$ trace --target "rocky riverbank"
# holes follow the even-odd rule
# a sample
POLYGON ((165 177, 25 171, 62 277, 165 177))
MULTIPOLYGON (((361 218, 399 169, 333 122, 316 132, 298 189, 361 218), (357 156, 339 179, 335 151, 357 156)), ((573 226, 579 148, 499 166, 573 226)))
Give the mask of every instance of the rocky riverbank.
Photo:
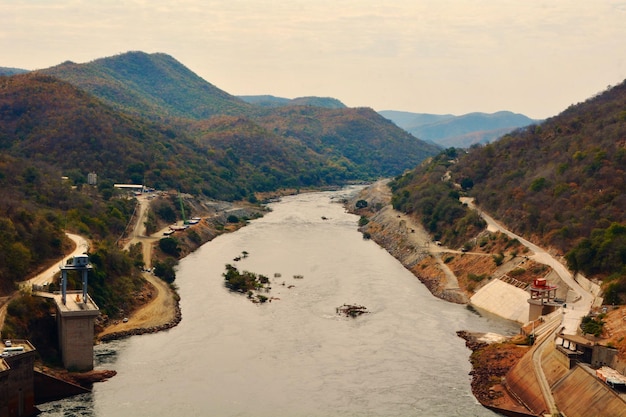
POLYGON ((464 304, 469 301, 467 294, 460 288, 455 276, 431 254, 435 243, 420 223, 412 217, 393 209, 391 205, 391 193, 387 185, 387 181, 379 181, 364 189, 350 200, 346 202, 346 206, 349 211, 358 215, 362 216, 359 229, 365 237, 371 239, 386 250, 416 276, 429 290, 435 296, 450 302, 464 304), (357 209, 358 201, 367 201, 366 207, 362 202, 357 209))

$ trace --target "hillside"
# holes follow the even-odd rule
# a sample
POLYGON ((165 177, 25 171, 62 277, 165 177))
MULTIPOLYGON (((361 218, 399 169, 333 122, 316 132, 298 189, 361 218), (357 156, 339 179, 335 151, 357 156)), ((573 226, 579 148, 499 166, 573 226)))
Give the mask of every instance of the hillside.
POLYGON ((475 112, 459 116, 426 114, 392 111, 381 111, 379 113, 420 139, 432 142, 444 148, 451 147, 467 148, 474 144, 491 142, 519 127, 523 127, 538 122, 523 115, 506 111, 502 111, 491 114, 475 112))
POLYGON ((56 167, 78 184, 85 183, 87 172, 97 172, 100 181, 112 183, 146 183, 158 189, 173 189, 225 200, 248 198, 258 191, 268 191, 283 187, 319 186, 366 178, 369 172, 376 174, 376 170, 354 170, 347 172, 295 139, 282 137, 247 119, 222 116, 205 122, 172 124, 166 125, 119 112, 103 104, 99 100, 69 84, 48 76, 32 73, 3 79, 3 88, 0 92, 0 144, 3 154, 51 165, 56 167))
MULTIPOLYGON (((623 208, 626 203, 626 176, 624 171, 626 156, 626 82, 614 88, 570 108, 541 124, 518 130, 505 136, 495 143, 470 148, 469 153, 436 159, 434 163, 419 168, 396 181, 394 201, 405 210, 429 214, 438 213, 437 220, 446 213, 424 207, 424 201, 419 196, 466 192, 475 198, 478 205, 507 225, 509 229, 559 253, 564 254, 571 269, 606 280, 605 297, 606 302, 626 303, 626 212, 623 208), (430 177, 431 187, 424 187, 427 172, 440 173, 430 177), (462 188, 455 191, 447 184, 458 183, 462 188), (445 177, 451 178, 450 183, 440 181, 445 177)), ((445 206, 454 207, 449 201, 445 206)))
POLYGON ((439 151, 437 147, 417 139, 391 123, 369 108, 341 109, 331 109, 308 106, 291 106, 274 109, 269 115, 255 119, 268 130, 276 132, 284 136, 297 138, 311 150, 330 159, 331 164, 349 172, 353 169, 358 178, 367 175, 371 178, 386 176, 393 176, 435 154, 439 151))

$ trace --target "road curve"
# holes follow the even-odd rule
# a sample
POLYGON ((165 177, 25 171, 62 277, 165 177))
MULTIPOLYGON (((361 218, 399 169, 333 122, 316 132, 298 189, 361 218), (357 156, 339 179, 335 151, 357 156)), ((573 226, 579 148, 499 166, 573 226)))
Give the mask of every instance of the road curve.
MULTIPOLYGON (((58 263, 56 263, 42 272, 27 280, 18 283, 19 288, 28 287, 30 288, 33 284, 42 285, 48 282, 52 282, 52 279, 55 273, 59 271, 59 266, 63 264, 65 260, 74 256, 85 253, 89 247, 89 242, 81 236, 65 232, 66 234, 75 244, 75 249, 70 254, 66 255, 59 259, 58 263)), ((16 291, 0 306, 0 329, 3 327, 6 314, 7 307, 10 301, 20 293, 16 291)))
POLYGON ((89 242, 83 237, 79 235, 68 233, 65 235, 70 238, 76 245, 73 251, 59 260, 58 264, 55 264, 32 278, 19 283, 20 287, 24 285, 42 285, 48 282, 52 282, 53 275, 60 270, 59 267, 68 259, 74 256, 86 253, 89 248, 89 242))

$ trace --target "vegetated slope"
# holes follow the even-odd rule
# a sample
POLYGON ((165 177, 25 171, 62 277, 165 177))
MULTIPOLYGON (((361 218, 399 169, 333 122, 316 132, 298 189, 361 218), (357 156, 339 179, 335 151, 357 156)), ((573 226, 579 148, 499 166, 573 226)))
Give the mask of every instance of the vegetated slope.
POLYGON ((161 53, 148 54, 143 52, 128 52, 117 56, 98 59, 85 64, 66 62, 58 66, 40 71, 64 80, 100 98, 112 106, 125 111, 152 117, 182 117, 196 119, 203 119, 217 114, 238 115, 252 111, 250 105, 218 88, 201 78, 169 55, 161 53))
MULTIPOLYGON (((606 278, 605 298, 608 302, 622 303, 626 302, 626 163, 626 82, 569 109, 541 124, 518 130, 491 144, 473 147, 455 163, 448 165, 451 179, 476 198, 477 204, 517 233, 566 255, 569 267, 594 277, 606 278)), ((394 197, 400 201, 415 201, 412 190, 422 184, 405 179, 394 197)), ((440 187, 441 179, 433 178, 433 187, 440 187)), ((419 181, 421 177, 411 174, 419 181)))
POLYGON ((392 191, 392 204, 395 209, 417 217, 435 240, 443 242, 446 246, 455 247, 463 246, 468 240, 473 238, 487 226, 476 211, 470 209, 459 200, 462 191, 449 179, 449 171, 456 162, 459 155, 455 148, 449 148, 433 158, 426 161, 419 166, 401 176, 396 177, 389 185, 392 191))
POLYGON ((355 169, 359 178, 368 177, 393 176, 439 152, 439 148, 415 138, 369 108, 330 109, 310 106, 294 106, 274 109, 271 114, 255 119, 264 127, 283 136, 297 138, 313 151, 329 158, 333 164, 342 166, 348 170, 355 169))
POLYGON ((83 182, 87 173, 94 171, 102 178, 115 182, 142 181, 145 175, 163 188, 180 186, 179 179, 191 174, 189 165, 197 164, 211 172, 205 158, 201 158, 193 148, 194 142, 160 125, 118 112, 86 93, 69 84, 52 77, 30 73, 0 79, 2 86, 0 93, 0 148, 4 153, 46 163, 60 168, 77 182, 83 182))
POLYGON ((433 142, 443 147, 468 147, 476 143, 485 143, 494 141, 503 135, 517 128, 529 125, 538 122, 523 115, 506 111, 502 111, 491 114, 475 112, 459 116, 423 114, 391 111, 381 111, 379 113, 393 121, 398 125, 420 139, 433 142))
POLYGON ((471 179, 474 185, 471 194, 475 196, 481 206, 502 220, 515 231, 534 238, 563 251, 570 249, 597 228, 606 228, 613 222, 624 223, 626 219, 626 175, 626 82, 616 87, 569 109, 539 125, 516 131, 493 144, 474 148, 452 169, 456 180, 471 179))
POLYGON ((0 79, 3 88, 0 92, 0 146, 2 153, 55 166, 76 183, 84 183, 88 172, 96 172, 100 181, 144 183, 160 189, 174 189, 226 200, 250 197, 256 191, 267 191, 282 187, 319 186, 358 178, 354 175, 332 175, 327 178, 320 178, 318 171, 340 172, 328 160, 313 152, 299 141, 281 137, 248 120, 226 117, 198 123, 163 124, 118 112, 92 96, 63 81, 47 76, 32 73, 0 79))
POLYGON ((193 123, 190 128, 199 143, 207 148, 209 156, 216 161, 219 177, 239 184, 238 198, 250 197, 255 192, 273 191, 279 188, 293 188, 341 184, 348 180, 359 179, 353 171, 348 172, 340 167, 334 165, 328 158, 313 151, 299 140, 279 135, 244 117, 224 116, 217 116, 210 119, 193 123))
POLYGON ((246 96, 237 96, 248 103, 263 107, 278 107, 295 105, 323 107, 328 108, 346 108, 346 106, 340 101, 334 98, 326 97, 300 97, 292 99, 277 97, 270 95, 250 95, 246 96))

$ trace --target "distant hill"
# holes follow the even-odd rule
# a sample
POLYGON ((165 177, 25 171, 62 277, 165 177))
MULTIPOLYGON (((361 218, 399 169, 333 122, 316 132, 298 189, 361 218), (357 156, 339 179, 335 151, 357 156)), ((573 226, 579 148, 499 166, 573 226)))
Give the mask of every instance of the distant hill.
POLYGON ((336 99, 327 97, 301 97, 292 99, 277 97, 269 95, 254 95, 250 96, 237 96, 248 103, 263 107, 277 107, 298 105, 303 106, 312 106, 328 108, 346 108, 346 106, 340 101, 336 99))
POLYGON ((379 113, 420 139, 432 142, 443 147, 455 147, 466 148, 476 143, 486 143, 494 141, 503 135, 516 129, 538 122, 523 115, 506 111, 502 111, 491 114, 483 113, 471 113, 460 116, 426 114, 392 111, 380 111, 379 113))
POLYGON ((150 54, 142 52, 129 52, 117 56, 98 59, 85 64, 68 62, 38 72, 53 76, 70 83, 98 97, 107 103, 120 110, 149 117, 182 117, 196 119, 208 118, 214 115, 238 115, 252 111, 250 105, 218 88, 201 78, 167 54, 158 53, 150 54))
POLYGON ((255 120, 267 129, 284 136, 297 138, 313 151, 326 156, 335 164, 349 171, 355 169, 359 177, 373 174, 378 177, 387 177, 397 175, 409 167, 414 166, 411 161, 420 161, 439 152, 439 148, 435 145, 427 143, 417 139, 378 114, 370 108, 360 108, 332 109, 309 106, 288 106, 275 109, 272 113, 255 120))
POLYGON ((0 76, 9 76, 28 72, 30 71, 22 69, 5 67, 0 67, 0 76))

